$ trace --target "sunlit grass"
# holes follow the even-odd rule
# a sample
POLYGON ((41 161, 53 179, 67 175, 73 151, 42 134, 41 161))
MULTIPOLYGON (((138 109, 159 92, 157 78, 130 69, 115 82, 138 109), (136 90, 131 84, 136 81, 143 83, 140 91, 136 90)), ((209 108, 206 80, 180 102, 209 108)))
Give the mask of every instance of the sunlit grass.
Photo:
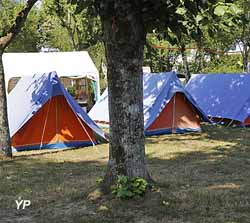
POLYGON ((204 132, 200 134, 176 135, 169 135, 146 138, 146 149, 148 170, 158 185, 153 192, 147 194, 144 198, 140 198, 130 201, 121 201, 108 196, 90 200, 89 195, 97 186, 96 180, 105 173, 106 165, 108 158, 108 144, 99 145, 94 148, 90 147, 86 148, 53 152, 49 151, 35 151, 16 153, 14 160, 0 160, 0 222, 83 222, 208 222, 249 222, 250 214, 250 129, 242 128, 232 128, 209 126, 204 126, 204 132), (24 210, 16 210, 15 200, 19 197, 32 200, 31 206, 24 210))

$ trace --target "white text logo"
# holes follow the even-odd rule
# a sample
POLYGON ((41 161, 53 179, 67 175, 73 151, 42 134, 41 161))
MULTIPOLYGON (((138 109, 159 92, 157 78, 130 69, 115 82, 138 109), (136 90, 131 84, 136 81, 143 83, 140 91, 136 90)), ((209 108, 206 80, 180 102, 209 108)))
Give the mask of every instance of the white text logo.
POLYGON ((21 209, 25 209, 25 208, 30 206, 31 205, 31 201, 29 200, 21 200, 21 198, 17 199, 19 200, 15 200, 17 206, 17 210, 21 209))

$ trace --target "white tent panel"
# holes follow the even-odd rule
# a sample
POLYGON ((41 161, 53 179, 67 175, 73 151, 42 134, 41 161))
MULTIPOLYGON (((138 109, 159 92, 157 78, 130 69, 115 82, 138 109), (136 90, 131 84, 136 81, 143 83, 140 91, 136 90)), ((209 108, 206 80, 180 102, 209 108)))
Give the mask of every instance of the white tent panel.
POLYGON ((101 95, 99 99, 89 112, 88 114, 95 122, 101 126, 104 126, 109 125, 109 114, 108 109, 109 111, 108 104, 108 89, 106 88, 102 95, 101 95))
POLYGON ((95 65, 89 55, 87 51, 81 51, 77 52, 59 52, 37 53, 3 53, 3 61, 5 77, 6 85, 7 87, 9 80, 13 77, 18 77, 31 76, 35 74, 47 73, 49 72, 56 71, 59 77, 86 77, 93 80, 97 82, 97 96, 99 97, 100 93, 99 78, 99 74, 97 69, 95 65))

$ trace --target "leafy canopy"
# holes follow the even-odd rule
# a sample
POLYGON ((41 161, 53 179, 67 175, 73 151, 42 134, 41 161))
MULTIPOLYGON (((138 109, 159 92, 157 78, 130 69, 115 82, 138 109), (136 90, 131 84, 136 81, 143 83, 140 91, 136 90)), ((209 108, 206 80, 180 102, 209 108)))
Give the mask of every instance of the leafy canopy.
MULTIPOLYGON (((40 19, 39 12, 37 7, 33 7, 22 30, 18 35, 18 36, 7 49, 7 51, 18 51, 22 52, 33 51, 37 51, 39 47, 39 41, 40 35, 38 27, 39 25, 40 19)), ((8 31, 13 24, 16 18, 16 16, 21 10, 24 6, 24 2, 20 1, 8 0, 0 0, 0 39, 8 31)))

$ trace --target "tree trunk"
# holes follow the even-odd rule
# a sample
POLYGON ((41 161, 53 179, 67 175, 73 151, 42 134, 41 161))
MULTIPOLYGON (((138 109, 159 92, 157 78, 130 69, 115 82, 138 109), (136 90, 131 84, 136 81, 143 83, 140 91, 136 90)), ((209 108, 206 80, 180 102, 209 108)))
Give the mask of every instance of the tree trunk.
MULTIPOLYGON (((242 19, 242 30, 241 41, 243 45, 243 49, 241 50, 243 62, 243 70, 244 72, 248 72, 248 60, 249 48, 249 44, 248 38, 249 40, 248 33, 248 29, 249 29, 248 25, 248 21, 246 19, 242 19)), ((248 2, 249 1, 245 0, 242 3, 244 14, 245 15, 249 15, 248 8, 248 2)))
POLYGON ((2 56, 3 52, 0 52, 0 112, 0 151, 3 155, 8 157, 12 157, 12 152, 10 140, 9 128, 8 124, 7 105, 6 94, 5 85, 5 81, 3 69, 2 56))
POLYGON ((146 38, 146 33, 140 16, 139 9, 140 6, 125 0, 113 5, 112 15, 108 14, 101 17, 103 26, 105 47, 107 62, 107 73, 109 100, 110 134, 109 159, 107 172, 104 181, 104 189, 109 190, 118 175, 125 175, 129 177, 140 177, 149 180, 150 178, 146 168, 145 159, 144 134, 143 101, 143 78, 142 74, 143 56, 143 51, 146 38))
POLYGON ((198 45, 195 55, 195 64, 196 64, 194 72, 196 73, 200 73, 203 68, 203 58, 204 60, 203 56, 204 57, 202 52, 201 49, 201 45, 198 45))
POLYGON ((249 72, 248 69, 248 54, 249 52, 248 47, 244 42, 242 55, 243 57, 243 71, 245 72, 249 72))
POLYGON ((181 52, 182 60, 184 65, 185 73, 185 78, 187 83, 188 81, 189 80, 191 76, 190 74, 188 62, 187 57, 185 50, 185 46, 183 44, 181 47, 181 52))

